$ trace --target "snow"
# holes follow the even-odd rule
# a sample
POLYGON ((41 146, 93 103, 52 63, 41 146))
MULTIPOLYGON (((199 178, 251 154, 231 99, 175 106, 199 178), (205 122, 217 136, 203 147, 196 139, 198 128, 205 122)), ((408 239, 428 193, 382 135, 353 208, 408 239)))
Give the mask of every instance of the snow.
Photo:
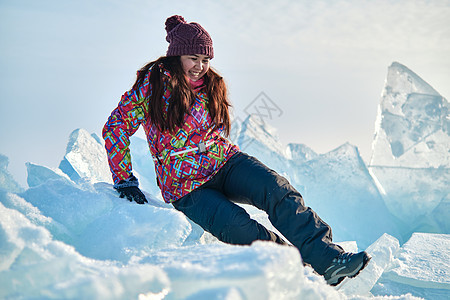
POLYGON ((400 282, 411 282, 411 285, 424 286, 430 286, 432 283, 436 288, 440 288, 450 290, 450 247, 450 235, 434 234, 414 233, 409 241, 405 243, 402 249, 397 255, 397 259, 393 264, 390 271, 384 275, 400 282), (433 257, 439 257, 443 261, 434 260, 433 257), (406 269, 405 265, 409 266, 406 269))
MULTIPOLYGON (((119 198, 113 187, 101 139, 79 128, 70 135, 66 153, 59 167, 49 167, 27 162, 28 188, 19 187, 8 171, 8 158, 0 154, 0 299, 298 299, 441 299, 448 299, 450 294, 450 203, 448 187, 448 152, 443 151, 449 131, 443 126, 432 134, 430 130, 437 117, 422 118, 427 112, 440 110, 440 122, 447 118, 442 105, 428 106, 444 99, 418 76, 400 64, 394 63, 388 71, 388 90, 396 92, 380 99, 389 114, 426 121, 412 132, 428 136, 397 158, 391 153, 387 132, 404 145, 416 138, 407 131, 404 136, 395 131, 386 131, 386 123, 380 122, 374 144, 373 162, 382 161, 384 165, 366 165, 356 147, 347 143, 325 154, 316 153, 306 145, 290 144, 285 148, 277 139, 276 129, 254 115, 241 122, 233 122, 233 138, 242 148, 288 178, 304 197, 306 204, 312 207, 333 229, 334 240, 349 252, 365 250, 373 257, 368 266, 355 279, 347 279, 337 287, 331 287, 308 266, 304 266, 296 248, 259 241, 249 246, 228 245, 220 242, 162 200, 156 184, 153 165, 145 141, 137 137, 131 138, 133 169, 149 202, 143 206, 119 198), (406 105, 400 101, 408 98, 413 99, 406 105)), ((253 207, 243 205, 252 217, 274 231, 266 214, 253 207)))
MULTIPOLYGON (((34 222, 16 209, 8 208, 3 203, 8 201, 15 194, 3 193, 0 205, 0 237, 2 241, 0 249, 0 284, 1 288, 0 297, 11 298, 103 298, 114 299, 135 298, 150 299, 155 295, 165 296, 169 299, 216 299, 227 294, 232 299, 323 299, 327 298, 346 299, 346 294, 326 285, 322 278, 313 273, 311 269, 303 267, 298 251, 292 247, 282 246, 267 242, 257 242, 250 246, 235 246, 223 244, 210 238, 209 243, 204 243, 198 238, 189 240, 187 233, 196 234, 186 219, 180 225, 172 222, 182 215, 171 209, 158 208, 151 205, 143 206, 130 204, 119 198, 112 198, 114 209, 111 210, 116 221, 109 220, 110 227, 102 222, 95 222, 90 226, 90 230, 102 230, 101 234, 106 235, 109 239, 108 245, 98 244, 96 239, 82 239, 83 247, 92 248, 100 247, 104 252, 104 259, 94 259, 90 256, 82 256, 75 247, 57 240, 47 228, 54 221, 50 218, 34 222), (167 241, 155 239, 152 245, 141 245, 139 239, 146 235, 153 235, 142 227, 156 227, 161 236, 167 236, 167 241), (118 262, 113 259, 119 251, 129 258, 127 262, 118 262), (186 231, 180 230, 163 231, 168 225, 182 228, 186 231), (147 215, 147 225, 139 216, 139 210, 143 210, 142 215, 147 215), (132 214, 128 215, 122 213, 130 207, 132 214), (163 218, 168 219, 165 224, 159 224, 163 218), (148 218, 161 214, 161 218, 148 218), (180 239, 170 239, 171 235, 180 239), (145 207, 153 209, 150 213, 145 207), (120 236, 121 241, 113 237, 120 236), (123 232, 116 231, 122 227, 123 232)), ((403 296, 398 299, 414 299, 409 296, 403 296)), ((75 204, 66 203, 71 208, 75 204)), ((68 224, 63 226, 70 231, 68 224)), ((94 201, 94 196, 89 200, 94 201)))
POLYGON ((409 241, 403 245, 401 249, 396 254, 390 265, 385 271, 372 291, 376 294, 384 294, 389 290, 390 292, 395 291, 399 294, 413 291, 416 295, 430 299, 448 299, 450 294, 450 236, 445 234, 414 233, 409 241))
POLYGON ((73 247, 54 239, 48 230, 34 224, 17 210, 7 208, 0 202, 0 213, 2 217, 0 221, 0 236, 2 240, 0 255, 1 259, 0 272, 0 298, 17 299, 39 298, 82 299, 110 299, 137 298, 140 292, 153 293, 159 292, 170 285, 166 274, 160 268, 150 265, 131 265, 126 268, 122 268, 107 261, 98 261, 81 256, 73 247))

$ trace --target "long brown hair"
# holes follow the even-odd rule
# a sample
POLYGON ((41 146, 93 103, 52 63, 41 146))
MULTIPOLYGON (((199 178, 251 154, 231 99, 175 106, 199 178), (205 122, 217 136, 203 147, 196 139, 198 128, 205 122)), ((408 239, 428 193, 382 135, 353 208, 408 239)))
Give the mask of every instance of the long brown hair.
MULTIPOLYGON (((152 68, 150 76, 147 94, 150 98, 149 105, 149 111, 150 121, 157 126, 159 130, 163 131, 168 130, 175 133, 176 128, 182 128, 185 115, 189 110, 195 99, 195 95, 186 77, 181 64, 180 56, 173 56, 167 57, 163 56, 152 62, 148 63, 138 71, 138 75, 132 89, 137 89, 143 82, 150 68, 152 68), (163 98, 165 91, 162 77, 165 76, 159 67, 160 63, 171 75, 168 82, 172 90, 167 115, 165 113, 165 102, 163 98)), ((215 127, 224 126, 224 133, 229 137, 230 127, 230 123, 229 108, 231 105, 228 99, 227 88, 223 78, 214 70, 210 67, 204 77, 204 82, 208 99, 208 108, 215 127)))

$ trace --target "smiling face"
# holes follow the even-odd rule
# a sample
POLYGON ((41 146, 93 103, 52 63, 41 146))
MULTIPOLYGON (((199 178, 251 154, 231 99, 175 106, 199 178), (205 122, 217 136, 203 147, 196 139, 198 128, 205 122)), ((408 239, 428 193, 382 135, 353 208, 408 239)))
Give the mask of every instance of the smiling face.
POLYGON ((192 55, 182 55, 180 58, 183 69, 186 75, 190 80, 195 81, 199 80, 209 69, 209 63, 210 59, 208 56, 197 54, 192 55))

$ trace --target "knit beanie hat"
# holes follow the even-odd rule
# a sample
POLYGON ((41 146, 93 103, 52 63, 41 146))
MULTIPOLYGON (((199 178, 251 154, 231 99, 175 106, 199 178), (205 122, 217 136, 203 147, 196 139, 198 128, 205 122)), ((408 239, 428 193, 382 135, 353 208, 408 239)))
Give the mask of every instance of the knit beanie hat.
POLYGON ((169 44, 166 56, 176 56, 197 54, 206 55, 212 59, 214 55, 212 39, 206 30, 199 24, 194 22, 190 23, 187 23, 182 16, 176 15, 168 18, 165 23, 165 27, 167 34, 166 39, 169 44))

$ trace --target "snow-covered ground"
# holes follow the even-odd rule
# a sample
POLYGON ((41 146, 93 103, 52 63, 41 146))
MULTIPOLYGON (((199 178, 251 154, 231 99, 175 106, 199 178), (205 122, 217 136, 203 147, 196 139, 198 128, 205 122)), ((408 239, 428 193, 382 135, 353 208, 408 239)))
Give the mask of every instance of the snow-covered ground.
MULTIPOLYGON (((33 163, 27 163, 29 188, 20 187, 8 172, 8 158, 0 154, 0 299, 336 299, 417 299, 450 299, 449 165, 448 142, 449 131, 448 102, 414 73, 396 62, 389 68, 386 87, 381 100, 372 160, 369 167, 363 162, 356 147, 347 143, 329 153, 318 154, 304 145, 281 145, 276 136, 276 130, 261 119, 251 116, 242 122, 234 122, 235 140, 242 148, 285 176, 302 192, 306 203, 333 227, 334 239, 349 251, 367 250, 373 257, 366 269, 355 279, 346 280, 337 287, 330 287, 308 267, 302 265, 300 255, 295 248, 267 242, 256 242, 250 246, 235 246, 221 243, 162 200, 156 185, 153 165, 144 140, 132 137, 133 166, 149 201, 149 205, 141 205, 119 198, 113 188, 101 140, 82 129, 75 130, 69 138, 67 153, 58 167, 48 167, 33 163), (419 90, 432 96, 417 96, 419 90), (418 195, 408 198, 412 191, 418 195)), ((275 231, 264 213, 252 207, 244 206, 254 218, 275 231)))

